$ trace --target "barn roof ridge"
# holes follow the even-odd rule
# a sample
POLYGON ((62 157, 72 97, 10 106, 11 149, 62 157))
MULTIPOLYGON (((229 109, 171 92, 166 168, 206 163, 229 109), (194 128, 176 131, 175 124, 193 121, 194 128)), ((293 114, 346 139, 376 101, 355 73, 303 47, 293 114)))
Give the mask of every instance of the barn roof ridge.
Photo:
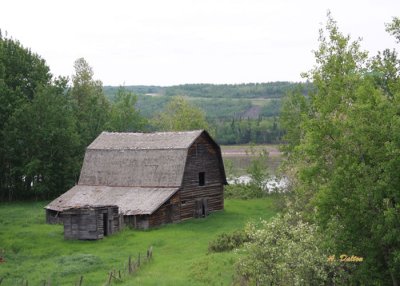
POLYGON ((95 187, 107 187, 126 188, 140 188, 147 189, 152 188, 163 189, 178 188, 182 187, 180 185, 174 186, 160 186, 156 185, 152 186, 135 186, 137 185, 128 186, 116 185, 108 186, 101 184, 91 184, 79 183, 74 186, 78 186, 95 187))
POLYGON ((103 131, 87 148, 87 150, 177 150, 188 149, 193 143, 205 130, 194 130, 192 131, 184 131, 162 132, 143 133, 129 132, 111 132, 103 131))
POLYGON ((119 148, 115 148, 109 147, 111 148, 88 148, 88 150, 106 151, 125 150, 143 151, 147 151, 149 150, 153 151, 162 150, 184 150, 188 149, 187 147, 173 148, 174 147, 156 148, 141 148, 129 147, 119 148))

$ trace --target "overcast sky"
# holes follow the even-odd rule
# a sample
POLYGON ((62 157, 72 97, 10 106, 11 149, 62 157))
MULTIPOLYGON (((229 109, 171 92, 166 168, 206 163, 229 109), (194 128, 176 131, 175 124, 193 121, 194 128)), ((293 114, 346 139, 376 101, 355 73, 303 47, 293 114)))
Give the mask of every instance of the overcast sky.
POLYGON ((45 59, 54 75, 72 76, 74 62, 77 58, 84 57, 94 69, 95 79, 101 79, 104 85, 171 85, 189 83, 238 83, 280 81, 301 81, 300 73, 310 70, 314 63, 312 51, 318 47, 318 31, 326 21, 326 15, 328 8, 344 34, 363 38, 362 47, 373 55, 380 49, 400 47, 385 31, 384 23, 390 22, 393 16, 400 16, 400 0, 300 0, 136 0, 92 1, 84 0, 0 0, 0 29, 37 53, 45 59))

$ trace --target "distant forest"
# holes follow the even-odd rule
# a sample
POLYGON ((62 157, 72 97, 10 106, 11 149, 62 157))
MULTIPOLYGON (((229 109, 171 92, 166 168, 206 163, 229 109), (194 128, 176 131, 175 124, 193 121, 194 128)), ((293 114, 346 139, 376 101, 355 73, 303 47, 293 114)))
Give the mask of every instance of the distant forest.
MULTIPOLYGON (((192 104, 204 111, 207 120, 217 141, 221 144, 243 144, 252 143, 263 144, 280 143, 283 132, 279 126, 279 116, 281 105, 281 99, 289 92, 295 89, 306 94, 311 87, 310 83, 297 83, 282 81, 284 82, 255 83, 239 84, 189 84, 166 87, 158 86, 124 86, 126 90, 134 93, 138 98, 136 106, 140 110, 140 114, 149 119, 155 116, 176 96, 182 96, 192 104)), ((120 88, 113 86, 104 86, 104 93, 112 101, 120 88)))
MULTIPOLYGON (((145 86, 141 85, 133 86, 125 86, 126 89, 136 94, 147 95, 161 95, 172 96, 179 95, 191 97, 212 98, 262 98, 266 99, 275 98, 281 98, 297 84, 292 82, 282 81, 277 82, 259 83, 231 84, 188 84, 165 87, 159 86, 145 86)), ((118 87, 108 86, 104 86, 105 93, 111 95, 116 93, 118 87)))

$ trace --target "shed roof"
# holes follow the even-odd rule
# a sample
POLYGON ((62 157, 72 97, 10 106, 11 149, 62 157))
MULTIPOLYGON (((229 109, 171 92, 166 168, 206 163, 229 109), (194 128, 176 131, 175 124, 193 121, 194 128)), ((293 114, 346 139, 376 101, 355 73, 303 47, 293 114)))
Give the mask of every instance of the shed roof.
POLYGON ((90 206, 117 205, 119 208, 119 213, 126 215, 136 215, 151 214, 155 211, 173 195, 178 191, 178 188, 143 188, 96 186, 77 185, 53 201, 44 208, 61 212, 68 209, 90 206))

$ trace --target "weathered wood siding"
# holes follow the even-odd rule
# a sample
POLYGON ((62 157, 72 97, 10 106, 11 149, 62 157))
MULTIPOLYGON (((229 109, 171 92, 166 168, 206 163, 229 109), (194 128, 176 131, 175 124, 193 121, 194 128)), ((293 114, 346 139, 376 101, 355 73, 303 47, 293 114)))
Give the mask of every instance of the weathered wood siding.
POLYGON ((70 209, 63 212, 64 234, 64 239, 70 239, 93 240, 104 238, 104 235, 110 235, 120 230, 121 224, 117 206, 108 206, 106 207, 91 207, 70 209), (104 229, 105 226, 108 229, 104 229))
POLYGON ((188 151, 188 156, 185 168, 182 185, 180 192, 181 207, 180 212, 181 220, 196 217, 204 216, 211 212, 224 209, 223 189, 224 185, 223 164, 219 149, 204 133, 192 144, 188 151), (199 172, 204 172, 205 181, 203 186, 199 185, 199 172))
POLYGON ((180 221, 180 198, 179 191, 174 195, 151 215, 149 217, 149 227, 152 227, 161 225, 180 221))
POLYGON ((62 213, 60 212, 48 209, 46 209, 46 223, 49 224, 62 224, 63 222, 62 217, 62 213))
POLYGON ((154 213, 150 215, 146 215, 126 216, 124 218, 125 224, 131 227, 139 229, 145 229, 166 224, 180 221, 180 201, 179 192, 174 195, 166 202, 157 209, 154 213))
POLYGON ((150 226, 149 225, 148 219, 149 215, 126 215, 128 216, 124 216, 124 222, 125 226, 127 226, 131 228, 142 229, 146 229, 150 226))

